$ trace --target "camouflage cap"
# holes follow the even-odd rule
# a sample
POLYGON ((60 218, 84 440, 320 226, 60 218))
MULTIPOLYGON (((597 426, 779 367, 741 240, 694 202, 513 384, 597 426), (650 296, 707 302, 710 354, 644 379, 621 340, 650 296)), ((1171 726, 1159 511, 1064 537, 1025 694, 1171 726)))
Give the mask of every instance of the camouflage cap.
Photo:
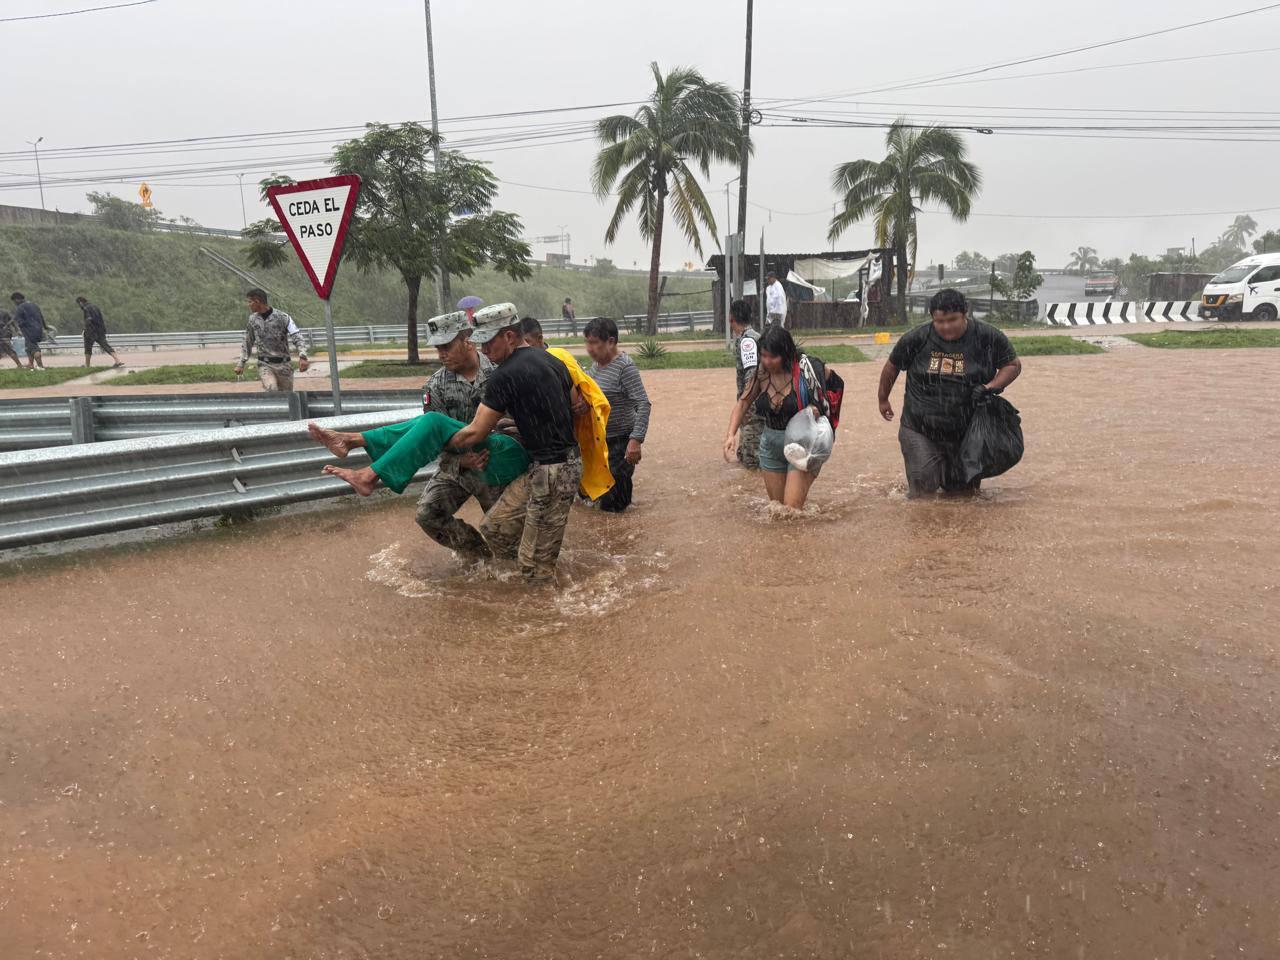
POLYGON ((478 345, 486 343, 503 330, 519 325, 520 319, 516 307, 511 303, 499 303, 476 310, 472 318, 473 329, 471 340, 478 345))
POLYGON ((467 314, 462 311, 456 311, 430 318, 426 323, 428 333, 426 342, 428 346, 436 347, 443 346, 450 343, 461 334, 468 332, 470 328, 467 322, 467 314))

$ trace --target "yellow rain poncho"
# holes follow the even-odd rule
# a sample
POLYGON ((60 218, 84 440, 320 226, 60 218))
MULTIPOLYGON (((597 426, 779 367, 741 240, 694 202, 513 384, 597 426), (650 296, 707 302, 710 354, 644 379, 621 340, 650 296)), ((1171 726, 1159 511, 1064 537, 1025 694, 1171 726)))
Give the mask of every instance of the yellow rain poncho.
POLYGON ((580 490, 589 499, 596 500, 613 487, 614 482, 609 466, 606 439, 606 430, 610 409, 610 404, 597 384, 586 374, 573 356, 562 348, 548 348, 547 352, 566 366, 574 386, 578 389, 589 408, 587 413, 574 417, 574 430, 581 452, 583 468, 580 490))

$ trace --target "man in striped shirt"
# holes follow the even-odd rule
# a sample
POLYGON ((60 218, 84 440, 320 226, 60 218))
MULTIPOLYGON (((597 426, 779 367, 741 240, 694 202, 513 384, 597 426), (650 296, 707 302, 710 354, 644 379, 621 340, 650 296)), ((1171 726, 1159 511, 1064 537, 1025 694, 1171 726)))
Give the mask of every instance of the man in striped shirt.
POLYGON ((597 501, 602 511, 621 512, 632 502, 634 467, 640 462, 651 410, 651 405, 637 368, 629 356, 618 349, 618 331, 615 321, 605 318, 597 318, 588 322, 584 328, 585 347, 593 362, 587 373, 595 381, 610 403, 610 413, 606 431, 610 471, 614 479, 614 487, 597 501))

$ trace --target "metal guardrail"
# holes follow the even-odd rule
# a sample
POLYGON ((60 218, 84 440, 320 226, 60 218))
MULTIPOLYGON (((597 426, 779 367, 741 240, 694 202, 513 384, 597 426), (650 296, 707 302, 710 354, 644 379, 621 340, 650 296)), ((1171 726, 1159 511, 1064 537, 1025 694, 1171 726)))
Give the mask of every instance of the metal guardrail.
MULTIPOLYGON (((153 351, 189 347, 205 348, 222 347, 238 348, 242 341, 243 329, 235 330, 140 332, 110 332, 108 338, 113 347, 121 349, 149 349, 153 351)), ((406 325, 402 323, 335 327, 335 343, 342 344, 404 342, 406 335, 406 325)), ((670 332, 711 328, 713 319, 712 311, 690 311, 659 315, 659 332, 670 332)), ((65 348, 74 353, 82 350, 83 344, 78 332, 60 331, 53 348, 65 348)), ((561 318, 540 320, 546 335, 553 336, 571 335, 573 325, 561 318)), ((303 327, 303 331, 314 352, 321 352, 326 341, 324 327, 303 327)), ((643 330, 645 315, 626 315, 619 323, 620 332, 629 333, 643 330)), ((580 317, 575 325, 579 333, 590 317, 580 317)), ((424 342, 423 328, 420 324, 420 343, 424 342)), ((14 344, 21 351, 20 337, 14 344)))
MULTIPOLYGON (((294 392, 111 396, 91 396, 67 398, 0 400, 0 451, 27 450, 54 446, 129 439, 330 416, 335 408, 330 392, 294 392)), ((422 399, 419 390, 384 390, 376 391, 342 391, 343 414, 364 414, 412 407, 422 399)))
MULTIPOLYGON (((351 494, 348 484, 319 472, 327 462, 358 466, 368 463, 363 451, 355 451, 342 462, 309 439, 302 423, 247 426, 223 430, 0 454, 0 549, 15 548, 208 517, 246 514, 258 509, 351 494)), ((328 418, 324 425, 344 431, 361 431, 406 419, 419 413, 421 407, 328 418)), ((414 479, 426 479, 435 469, 429 464, 414 479)))

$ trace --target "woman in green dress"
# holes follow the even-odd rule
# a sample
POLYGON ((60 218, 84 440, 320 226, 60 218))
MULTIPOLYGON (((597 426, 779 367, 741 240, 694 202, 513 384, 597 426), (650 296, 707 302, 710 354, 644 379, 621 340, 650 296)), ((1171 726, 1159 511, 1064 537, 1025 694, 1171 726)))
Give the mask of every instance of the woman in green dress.
MULTIPOLYGON (((324 428, 313 422, 307 424, 310 436, 338 457, 345 457, 352 449, 365 448, 372 462, 370 466, 355 469, 326 465, 322 472, 343 479, 362 496, 369 496, 380 483, 398 494, 403 492, 421 466, 438 458, 454 435, 467 425, 443 414, 430 412, 406 421, 359 433, 340 432, 324 428)), ((482 456, 485 483, 497 487, 505 486, 528 469, 529 459, 523 447, 516 439, 496 431, 474 450, 482 456)))

